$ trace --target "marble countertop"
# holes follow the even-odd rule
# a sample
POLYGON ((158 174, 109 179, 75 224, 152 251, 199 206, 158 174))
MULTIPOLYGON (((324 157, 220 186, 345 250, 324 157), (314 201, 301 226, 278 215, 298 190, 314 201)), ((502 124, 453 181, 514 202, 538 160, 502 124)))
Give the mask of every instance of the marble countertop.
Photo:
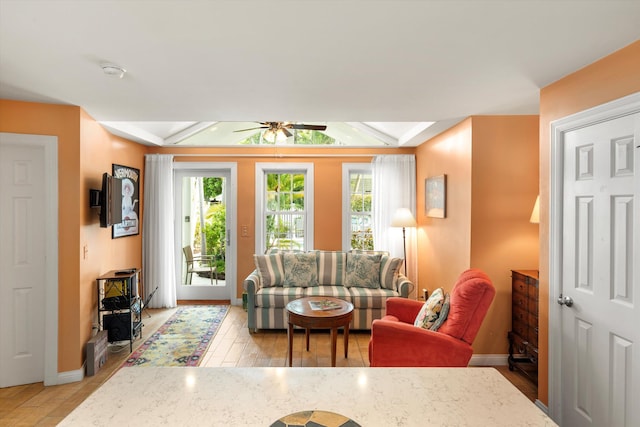
POLYGON ((468 426, 553 426, 557 425, 493 368, 216 368, 150 368, 122 368, 61 422, 60 426, 160 426, 269 426, 284 415, 306 410, 328 411, 344 415, 363 426, 440 426, 445 425, 468 426))

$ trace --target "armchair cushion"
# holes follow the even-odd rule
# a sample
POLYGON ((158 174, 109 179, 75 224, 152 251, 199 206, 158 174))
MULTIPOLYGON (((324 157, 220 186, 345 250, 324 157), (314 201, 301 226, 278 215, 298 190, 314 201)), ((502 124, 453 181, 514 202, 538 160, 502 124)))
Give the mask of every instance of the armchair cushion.
POLYGON ((431 366, 435 367, 456 366, 466 366, 473 352, 471 346, 464 342, 444 334, 425 329, 415 327, 410 323, 396 321, 388 315, 381 319, 372 321, 372 338, 369 345, 370 366, 375 367, 379 366, 392 367, 431 366))

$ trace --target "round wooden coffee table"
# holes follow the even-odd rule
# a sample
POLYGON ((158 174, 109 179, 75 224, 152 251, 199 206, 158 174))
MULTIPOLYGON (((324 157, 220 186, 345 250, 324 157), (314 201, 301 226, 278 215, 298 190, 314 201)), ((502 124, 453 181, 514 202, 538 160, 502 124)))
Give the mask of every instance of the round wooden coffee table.
POLYGON ((289 366, 292 367, 293 333, 294 326, 305 327, 306 350, 309 351, 309 335, 310 329, 331 329, 331 366, 336 367, 336 356, 337 334, 338 328, 344 327, 344 347, 345 359, 348 355, 348 343, 349 325, 352 319, 354 306, 350 303, 341 299, 330 297, 305 297, 289 302, 286 307, 288 318, 288 350, 289 366), (313 310, 309 302, 322 302, 324 301, 332 302, 339 305, 338 308, 327 310, 313 310))

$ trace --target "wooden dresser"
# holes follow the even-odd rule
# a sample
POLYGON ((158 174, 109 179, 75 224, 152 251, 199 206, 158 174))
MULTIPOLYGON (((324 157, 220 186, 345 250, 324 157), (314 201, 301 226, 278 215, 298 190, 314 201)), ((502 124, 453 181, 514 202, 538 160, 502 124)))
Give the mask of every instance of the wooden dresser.
POLYGON ((538 350, 538 313, 539 289, 538 270, 512 270, 512 330, 508 333, 509 347, 509 354, 508 361, 510 370, 519 369, 537 384, 538 350))

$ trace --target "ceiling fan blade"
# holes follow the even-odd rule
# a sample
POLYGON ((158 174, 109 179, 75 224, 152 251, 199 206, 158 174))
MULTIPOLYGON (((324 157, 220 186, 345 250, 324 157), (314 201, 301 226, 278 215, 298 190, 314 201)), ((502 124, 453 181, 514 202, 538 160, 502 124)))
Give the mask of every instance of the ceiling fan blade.
POLYGON ((269 127, 267 126, 262 126, 258 127, 250 128, 238 130, 232 131, 235 132, 242 132, 247 131, 261 129, 265 129, 269 127))
POLYGON ((291 124, 286 127, 293 129, 313 130, 322 131, 326 130, 327 126, 325 125, 317 125, 297 124, 291 124))
POLYGON ((287 138, 292 136, 292 135, 287 129, 283 127, 282 129, 281 129, 284 134, 287 138))

